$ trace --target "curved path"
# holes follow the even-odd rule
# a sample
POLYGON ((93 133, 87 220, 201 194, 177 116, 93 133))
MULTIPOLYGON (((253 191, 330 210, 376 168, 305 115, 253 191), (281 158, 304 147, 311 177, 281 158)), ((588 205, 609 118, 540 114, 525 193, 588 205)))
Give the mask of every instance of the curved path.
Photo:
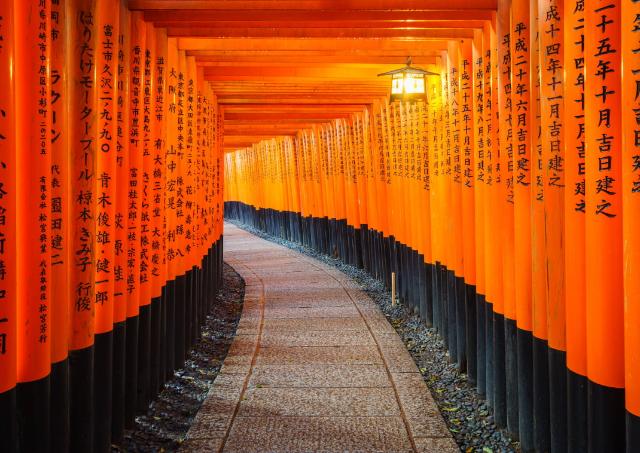
POLYGON ((234 341, 223 366, 197 416, 182 447, 182 451, 195 452, 394 452, 455 452, 459 451, 413 361, 396 333, 374 302, 343 273, 314 259, 252 235, 230 224, 225 224, 224 258, 245 280, 246 288, 243 312, 234 341))

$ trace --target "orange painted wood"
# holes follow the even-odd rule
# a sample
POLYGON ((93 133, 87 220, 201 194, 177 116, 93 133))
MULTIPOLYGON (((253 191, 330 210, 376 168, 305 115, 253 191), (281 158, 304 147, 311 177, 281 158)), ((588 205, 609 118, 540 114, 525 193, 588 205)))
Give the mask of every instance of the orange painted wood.
POLYGON ((68 107, 69 83, 67 67, 68 61, 67 37, 69 32, 66 13, 66 0, 51 4, 51 108, 51 190, 51 331, 52 343, 51 356, 52 364, 63 360, 68 356, 69 342, 69 300, 71 300, 71 288, 69 284, 69 273, 74 269, 70 251, 70 213, 72 202, 70 195, 71 181, 68 162, 70 123, 68 107))
POLYGON ((145 24, 140 13, 132 13, 130 23, 131 29, 129 63, 130 70, 129 75, 130 110, 129 115, 129 175, 128 179, 129 191, 127 250, 128 257, 127 264, 127 290, 128 294, 127 303, 128 307, 127 317, 138 316, 140 304, 145 304, 140 289, 140 266, 141 212, 144 138, 143 126, 144 122, 144 56, 146 44, 146 37, 145 24))
POLYGON ((120 12, 111 2, 98 1, 96 11, 96 67, 100 69, 97 78, 97 86, 96 105, 98 113, 97 124, 95 196, 96 210, 95 253, 95 281, 96 333, 103 333, 113 330, 115 281, 114 273, 115 251, 114 245, 115 237, 115 217, 117 177, 117 99, 118 65, 117 60, 120 12))
MULTIPOLYGON (((476 13, 448 12, 442 11, 438 12, 442 19, 408 19, 406 14, 404 19, 395 20, 382 18, 366 20, 361 17, 376 11, 354 11, 350 14, 332 14, 333 19, 327 19, 327 11, 316 11, 311 18, 308 12, 306 17, 301 17, 300 11, 291 11, 292 15, 274 16, 265 12, 265 17, 261 20, 252 13, 249 18, 240 18, 235 12, 237 20, 228 20, 235 13, 223 14, 224 21, 218 16, 212 16, 210 11, 201 11, 195 17, 192 13, 185 17, 184 11, 175 11, 169 14, 158 11, 153 12, 147 11, 145 15, 145 20, 153 22, 156 27, 164 27, 173 29, 178 33, 192 27, 197 27, 224 30, 257 29, 269 30, 286 29, 298 30, 307 29, 339 29, 343 28, 361 30, 391 29, 396 30, 408 29, 406 31, 428 29, 457 28, 479 28, 483 26, 483 20, 479 17, 487 15, 487 20, 491 17, 487 14, 476 13), (293 16, 299 19, 292 20, 293 16), (449 13, 448 19, 445 13, 449 13), (464 20, 464 16, 470 17, 464 20)), ((394 14, 398 11, 389 11, 394 14)))
POLYGON ((72 294, 70 350, 83 349, 93 344, 95 329, 95 239, 96 199, 94 195, 96 181, 95 170, 98 142, 96 99, 97 82, 96 72, 92 70, 95 66, 95 53, 86 52, 86 46, 93 47, 95 43, 92 37, 98 33, 95 27, 95 3, 89 0, 70 0, 68 12, 71 26, 69 36, 72 44, 69 53, 69 120, 78 127, 70 127, 70 155, 71 199, 74 201, 71 214, 70 237, 74 239, 71 245, 71 254, 73 265, 70 275, 70 285, 72 294))
MULTIPOLYGON (((291 66, 291 62, 294 57, 297 65, 317 66, 326 64, 333 65, 392 65, 396 66, 403 60, 403 56, 398 52, 381 52, 377 53, 360 51, 356 52, 343 52, 345 53, 308 51, 298 52, 285 52, 279 51, 261 52, 189 51, 191 55, 196 56, 198 63, 206 67, 227 66, 231 64, 252 67, 265 65, 272 66, 291 66)), ((411 53, 414 64, 419 65, 435 64, 439 57, 436 56, 436 51, 427 51, 415 53, 413 50, 411 53)))
POLYGON ((226 0, 133 0, 128 3, 131 10, 143 9, 156 10, 177 9, 241 10, 261 9, 266 10, 328 10, 345 11, 362 9, 383 10, 390 10, 397 9, 404 10, 481 9, 496 9, 496 0, 478 0, 471 4, 463 0, 434 0, 429 2, 429 8, 425 8, 424 0, 353 0, 347 3, 341 3, 330 0, 289 0, 274 2, 267 0, 230 1, 226 0))
MULTIPOLYGON (((0 3, 0 75, 0 86, 5 87, 5 95, 0 97, 0 161, 4 164, 0 166, 0 182, 2 189, 0 204, 2 215, 12 219, 16 217, 16 121, 15 86, 14 1, 0 3)), ((3 270, 0 279, 0 394, 15 387, 17 378, 17 344, 18 338, 17 323, 16 252, 17 242, 15 222, 4 222, 0 227, 3 246, 0 250, 0 262, 3 270)))
POLYGON ((484 101, 485 91, 484 86, 485 82, 484 73, 485 68, 484 59, 484 39, 482 30, 478 30, 473 40, 472 89, 473 94, 472 101, 472 108, 474 112, 474 119, 473 123, 474 131, 473 151, 474 161, 475 232, 476 262, 476 289, 479 294, 486 295, 485 228, 485 201, 484 192, 486 188, 485 140, 484 101))
POLYGON ((566 317, 572 321, 566 324, 567 367, 574 372, 583 376, 587 376, 586 349, 586 313, 585 250, 585 155, 584 82, 584 11, 577 7, 576 1, 565 0, 564 11, 565 26, 563 31, 565 44, 564 48, 565 70, 564 99, 565 123, 565 199, 564 203, 565 233, 565 249, 566 257, 564 270, 566 290, 566 317))
POLYGON ((430 137, 428 133, 429 129, 429 105, 425 103, 418 103, 418 116, 420 132, 419 141, 420 148, 419 150, 421 166, 421 179, 419 199, 421 219, 422 252, 426 263, 433 264, 432 226, 431 211, 431 198, 430 194, 431 188, 431 172, 430 137))
POLYGON ((49 252, 50 241, 49 211, 51 156, 51 118, 49 109, 51 84, 47 66, 50 60, 50 2, 32 1, 14 2, 14 33, 19 39, 15 41, 15 99, 20 101, 15 103, 15 142, 17 151, 15 164, 16 178, 16 209, 15 213, 16 229, 16 264, 17 336, 12 340, 17 342, 17 382, 27 382, 41 379, 49 374, 51 359, 50 257, 49 252), (44 63, 45 67, 44 74, 40 71, 44 63))
POLYGON ((461 122, 461 140, 462 178, 462 228, 465 233, 463 248, 463 257, 464 275, 466 283, 470 285, 475 285, 477 281, 476 276, 475 199, 474 195, 475 179, 475 157, 474 153, 475 133, 475 112, 473 108, 473 53, 471 40, 464 40, 460 47, 460 59, 459 63, 461 78, 460 84, 462 117, 461 122))
POLYGON ((515 230, 514 243, 514 254, 516 266, 515 281, 517 322, 518 328, 532 332, 531 275, 531 151, 531 76, 530 72, 531 46, 530 34, 531 26, 528 0, 515 0, 512 5, 511 44, 512 90, 514 140, 513 144, 514 226, 515 230))
POLYGON ((460 47, 458 42, 450 42, 447 57, 449 89, 449 119, 451 135, 450 141, 451 155, 451 200, 452 236, 455 240, 453 245, 454 251, 454 257, 453 268, 457 277, 464 277, 464 258, 463 254, 465 234, 463 234, 462 207, 463 163, 462 149, 463 145, 463 120, 461 82, 460 47))
POLYGON ((586 178, 586 256, 587 348, 587 369, 589 379, 597 384, 619 388, 624 386, 623 327, 622 190, 622 127, 621 58, 621 1, 596 2, 585 9, 585 31, 589 30, 589 39, 585 39, 585 114, 587 150, 597 150, 597 152, 587 152, 585 158, 586 178), (599 26, 603 21, 603 15, 609 25, 599 26), (608 7, 602 11, 596 11, 601 7, 608 7), (608 68, 615 72, 607 73, 608 68), (605 46, 601 48, 603 38, 605 46))
POLYGON ((224 39, 206 38, 190 38, 178 38, 178 45, 181 50, 210 52, 215 51, 240 51, 244 52, 253 51, 322 51, 326 52, 355 51, 374 51, 378 53, 386 51, 398 51, 406 56, 407 47, 410 46, 412 53, 418 54, 425 51, 442 50, 446 49, 447 43, 446 39, 412 38, 391 38, 382 40, 371 38, 350 39, 346 38, 290 38, 286 39, 270 38, 228 38, 224 39))
POLYGON ((530 40, 531 44, 530 53, 531 94, 530 103, 530 132, 529 136, 531 144, 531 169, 530 173, 531 181, 531 258, 532 288, 531 292, 533 315, 533 332, 535 337, 546 340, 548 336, 547 315, 547 305, 548 283, 545 258, 546 242, 544 211, 545 182, 546 178, 543 159, 543 143, 541 130, 540 87, 540 42, 538 28, 538 12, 537 3, 531 3, 530 18, 530 40))
POLYGON ((453 39, 468 38, 472 36, 473 29, 465 27, 465 23, 455 28, 422 28, 406 27, 401 29, 387 28, 252 28, 220 28, 198 24, 193 24, 186 28, 169 27, 168 31, 169 35, 181 38, 195 37, 202 38, 220 38, 224 39, 235 38, 284 38, 288 39, 297 38, 393 38, 424 38, 453 39))
POLYGON ((640 333, 638 327, 640 320, 640 281, 638 277, 640 270, 640 243, 637 233, 640 226, 640 121, 638 117, 640 106, 640 96, 638 92, 640 61, 637 51, 640 35, 640 4, 625 0, 621 5, 622 49, 622 64, 625 71, 621 73, 622 83, 622 97, 625 101, 622 106, 623 129, 622 133, 623 211, 624 269, 625 331, 625 383, 626 409, 634 415, 640 415, 640 388, 637 377, 640 370, 640 356, 636 346, 640 340, 640 333))
POLYGON ((499 139, 500 120, 499 113, 499 99, 500 85, 498 77, 500 60, 498 54, 499 38, 497 34, 497 21, 485 23, 485 33, 489 34, 490 53, 488 57, 490 69, 490 87, 485 85, 485 109, 487 113, 487 135, 485 143, 487 150, 487 169, 488 175, 487 183, 490 187, 488 191, 488 214, 486 218, 488 225, 485 231, 485 238, 490 243, 489 266, 490 272, 488 277, 493 303, 493 311, 504 316, 504 305, 503 264, 503 241, 504 235, 503 231, 502 194, 502 172, 499 139), (500 235, 501 240, 496 240, 495 234, 500 235))
POLYGON ((166 171, 167 141, 167 70, 168 46, 166 30, 162 29, 156 29, 155 43, 156 41, 155 58, 152 63, 155 71, 155 80, 153 96, 155 100, 155 107, 152 113, 152 119, 156 124, 152 143, 153 169, 151 177, 152 187, 152 216, 154 220, 154 229, 152 234, 151 251, 151 261, 153 281, 152 297, 156 298, 162 296, 162 288, 168 280, 167 275, 166 250, 167 224, 165 206, 166 171))
POLYGON ((317 9, 309 10, 297 8, 289 9, 283 8, 279 10, 257 9, 231 9, 225 10, 203 9, 196 12, 188 9, 174 9, 170 10, 150 9, 145 10, 145 20, 156 23, 165 24, 179 22, 206 21, 210 23, 225 21, 235 24, 250 21, 260 23, 269 22, 294 24, 294 26, 304 26, 303 24, 311 22, 318 22, 327 26, 342 26, 341 21, 361 21, 363 26, 375 26, 382 23, 389 22, 396 23, 400 25, 424 22, 487 20, 491 20, 491 9, 453 9, 449 8, 429 9, 414 9, 410 10, 392 9, 381 10, 356 8, 349 10, 317 9))
POLYGON ((565 60, 564 51, 565 40, 562 31, 564 27, 564 0, 540 0, 538 6, 540 49, 540 72, 541 76, 540 89, 541 108, 540 112, 541 122, 542 164, 545 179, 544 198, 544 227, 546 240, 545 257, 545 267, 548 278, 547 309, 548 337, 549 346, 557 350, 566 351, 566 333, 565 250, 564 210, 565 188, 564 171, 565 173, 564 128, 565 121, 564 108, 565 103, 563 94, 565 60))
POLYGON ((511 67, 510 63, 511 55, 511 28, 510 5, 507 0, 501 0, 498 7, 497 22, 498 58, 498 101, 500 172, 499 193, 497 203, 501 203, 502 221, 501 219, 502 247, 501 251, 502 259, 502 289, 504 304, 504 315, 511 320, 516 320, 515 270, 514 243, 514 188, 513 167, 514 145, 514 128, 515 120, 513 112, 511 67))
POLYGON ((139 306, 145 306, 151 304, 154 277, 152 273, 152 249, 153 233, 155 226, 152 208, 153 200, 154 141, 156 132, 156 123, 153 119, 155 108, 155 43, 155 30, 150 24, 144 23, 141 51, 141 70, 143 74, 141 81, 141 106, 139 132, 139 146, 138 151, 141 155, 141 160, 139 176, 139 196, 140 204, 139 213, 140 219, 139 242, 139 264, 140 274, 139 287, 140 293, 139 306))
POLYGON ((114 323, 126 321, 129 295, 127 280, 128 270, 129 199, 130 157, 129 153, 130 103, 130 88, 131 20, 129 10, 121 4, 119 22, 119 39, 117 87, 117 112, 116 147, 116 196, 115 217, 113 221, 115 230, 114 249, 115 254, 114 273, 115 286, 114 291, 114 323))

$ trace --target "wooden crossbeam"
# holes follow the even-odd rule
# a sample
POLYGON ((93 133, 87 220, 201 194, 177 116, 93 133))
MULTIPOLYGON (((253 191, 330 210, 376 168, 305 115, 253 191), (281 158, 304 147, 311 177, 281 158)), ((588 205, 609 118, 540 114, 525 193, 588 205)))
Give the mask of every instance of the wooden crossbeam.
POLYGON ((425 10, 429 9, 438 10, 461 10, 484 9, 495 10, 497 6, 497 0, 475 0, 471 2, 467 0, 416 0, 354 0, 346 1, 324 0, 283 0, 277 1, 265 0, 129 0, 128 7, 132 10, 232 10, 328 10, 339 11, 362 10, 425 10))

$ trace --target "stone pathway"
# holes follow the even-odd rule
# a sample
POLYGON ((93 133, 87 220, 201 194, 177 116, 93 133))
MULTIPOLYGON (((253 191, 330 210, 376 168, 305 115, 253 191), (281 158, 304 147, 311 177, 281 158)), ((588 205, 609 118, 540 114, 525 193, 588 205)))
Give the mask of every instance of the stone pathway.
POLYGON ((224 248, 225 260, 244 278, 246 285, 244 308, 235 339, 223 366, 197 416, 181 449, 186 452, 236 452, 240 453, 295 452, 350 452, 433 452, 446 453, 459 451, 414 363, 397 334, 374 303, 345 275, 336 269, 286 248, 256 237, 230 224, 225 224, 224 248))

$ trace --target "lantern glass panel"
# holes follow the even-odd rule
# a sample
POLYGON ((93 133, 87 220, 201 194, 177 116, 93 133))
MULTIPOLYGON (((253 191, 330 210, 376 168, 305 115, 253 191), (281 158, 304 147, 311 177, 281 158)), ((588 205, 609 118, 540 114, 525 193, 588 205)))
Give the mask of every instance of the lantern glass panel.
POLYGON ((404 86, 403 74, 394 74, 392 80, 392 94, 403 94, 404 86))
POLYGON ((425 85, 424 76, 421 74, 405 74, 404 87, 406 94, 425 94, 425 85))

